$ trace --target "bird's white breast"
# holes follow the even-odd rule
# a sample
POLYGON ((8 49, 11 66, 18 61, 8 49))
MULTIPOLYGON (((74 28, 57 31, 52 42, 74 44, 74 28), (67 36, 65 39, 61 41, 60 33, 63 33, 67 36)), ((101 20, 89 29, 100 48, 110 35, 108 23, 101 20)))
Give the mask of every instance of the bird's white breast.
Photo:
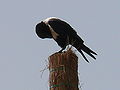
POLYGON ((46 19, 43 21, 46 25, 48 25, 49 28, 52 35, 54 39, 58 39, 56 38, 60 35, 59 34, 55 32, 51 26, 50 26, 48 22, 50 21, 48 20, 54 19, 58 19, 55 17, 50 17, 46 19))

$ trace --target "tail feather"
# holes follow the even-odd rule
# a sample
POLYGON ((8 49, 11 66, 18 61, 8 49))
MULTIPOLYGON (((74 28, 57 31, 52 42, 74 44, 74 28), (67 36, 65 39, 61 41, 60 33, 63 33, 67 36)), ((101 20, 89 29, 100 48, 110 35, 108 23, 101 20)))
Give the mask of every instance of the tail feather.
POLYGON ((92 54, 97 55, 96 53, 89 48, 83 44, 81 47, 82 50, 93 58, 96 59, 92 54))
POLYGON ((88 59, 87 59, 81 50, 79 50, 79 51, 85 60, 89 63, 88 59))
POLYGON ((95 56, 92 55, 91 52, 87 52, 83 50, 85 52, 93 58, 96 59, 95 56))
POLYGON ((97 55, 96 53, 87 47, 85 45, 85 47, 89 49, 92 54, 97 55))
POLYGON ((96 59, 94 55, 98 55, 96 53, 86 46, 84 45, 82 40, 78 38, 80 37, 78 35, 77 38, 73 38, 73 42, 74 41, 72 45, 78 50, 86 61, 89 62, 88 59, 87 59, 82 51, 83 51, 93 58, 94 59, 96 59))
POLYGON ((85 56, 82 51, 83 51, 88 54, 88 55, 91 56, 93 59, 96 59, 94 55, 98 55, 93 51, 91 49, 86 46, 84 44, 83 45, 81 45, 81 47, 78 50, 86 61, 89 62, 85 56), (95 54, 93 55, 93 54, 95 54))

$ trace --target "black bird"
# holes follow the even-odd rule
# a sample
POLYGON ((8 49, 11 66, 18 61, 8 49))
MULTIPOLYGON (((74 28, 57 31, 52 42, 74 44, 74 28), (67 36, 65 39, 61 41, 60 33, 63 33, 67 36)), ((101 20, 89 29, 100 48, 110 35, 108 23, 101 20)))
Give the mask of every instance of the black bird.
POLYGON ((97 55, 96 53, 86 46, 85 47, 84 42, 77 34, 77 33, 69 24, 62 20, 54 17, 49 17, 51 18, 48 18, 42 21, 36 25, 36 33, 39 37, 43 39, 46 38, 53 38, 62 49, 58 52, 62 52, 65 49, 67 45, 71 45, 75 47, 81 54, 86 61, 89 62, 85 56, 82 51, 83 51, 89 55, 93 58, 96 59, 93 55, 93 54, 96 55, 97 55))

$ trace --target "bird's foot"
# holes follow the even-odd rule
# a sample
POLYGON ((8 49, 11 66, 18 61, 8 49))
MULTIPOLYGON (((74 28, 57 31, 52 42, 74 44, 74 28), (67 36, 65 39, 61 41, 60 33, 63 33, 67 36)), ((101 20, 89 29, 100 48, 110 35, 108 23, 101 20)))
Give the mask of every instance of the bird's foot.
POLYGON ((57 52, 54 54, 62 53, 63 50, 61 50, 57 52))
POLYGON ((58 51, 53 54, 58 54, 62 53, 62 51, 58 51))
POLYGON ((58 53, 62 53, 63 50, 59 50, 61 51, 58 51, 58 53))

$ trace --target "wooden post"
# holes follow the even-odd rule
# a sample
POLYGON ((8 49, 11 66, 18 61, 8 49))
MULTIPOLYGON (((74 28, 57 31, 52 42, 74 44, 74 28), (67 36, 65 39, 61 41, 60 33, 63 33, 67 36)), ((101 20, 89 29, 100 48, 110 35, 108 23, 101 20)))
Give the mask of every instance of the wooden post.
POLYGON ((68 51, 61 53, 56 53, 50 56, 49 59, 49 72, 50 70, 49 80, 50 90, 79 90, 78 85, 78 81, 79 83, 78 78, 78 58, 75 54, 70 48, 68 51))

